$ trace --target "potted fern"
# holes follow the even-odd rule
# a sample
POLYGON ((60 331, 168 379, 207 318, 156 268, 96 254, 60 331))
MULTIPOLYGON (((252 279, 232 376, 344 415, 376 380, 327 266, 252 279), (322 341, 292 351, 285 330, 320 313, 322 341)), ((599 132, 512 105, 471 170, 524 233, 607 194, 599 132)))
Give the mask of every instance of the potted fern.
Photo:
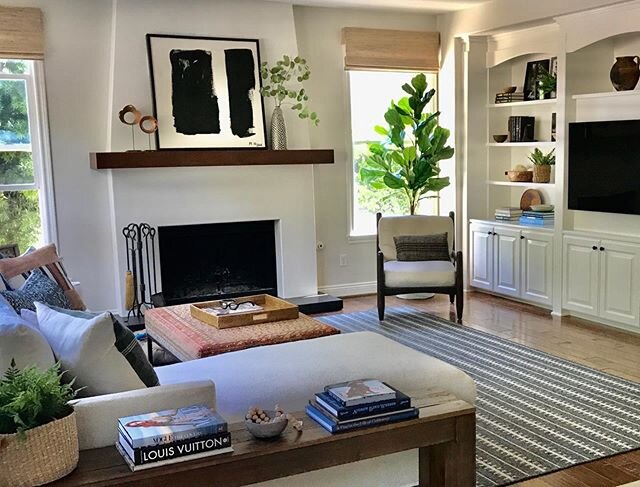
POLYGON ((551 166, 555 164, 555 149, 552 149, 549 153, 545 154, 538 148, 535 148, 533 152, 527 157, 533 164, 533 182, 538 183, 549 183, 551 178, 551 166))
POLYGON ((0 467, 8 486, 30 486, 41 485, 59 479, 70 473, 78 464, 79 452, 75 413, 69 403, 76 395, 71 383, 63 384, 59 363, 45 371, 32 366, 18 370, 13 362, 0 381, 0 467))
POLYGON ((436 197, 438 192, 450 184, 448 177, 440 177, 439 161, 453 158, 454 149, 446 145, 450 132, 438 124, 439 112, 427 113, 425 109, 435 94, 435 89, 428 90, 426 76, 420 73, 411 80, 411 84, 406 83, 401 87, 409 96, 401 99, 396 103, 392 101, 390 107, 384 115, 388 127, 376 126, 375 131, 385 137, 385 141, 368 144, 369 153, 359 168, 359 177, 361 182, 375 189, 389 189, 401 191, 406 197, 409 213, 414 216, 422 199, 436 197))

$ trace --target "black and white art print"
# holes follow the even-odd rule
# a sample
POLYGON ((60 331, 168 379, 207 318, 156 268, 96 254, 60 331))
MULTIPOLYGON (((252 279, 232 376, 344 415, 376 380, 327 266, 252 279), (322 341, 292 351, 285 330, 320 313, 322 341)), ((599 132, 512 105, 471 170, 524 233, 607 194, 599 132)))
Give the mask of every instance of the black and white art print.
POLYGON ((261 88, 259 46, 258 40, 146 34, 154 107, 154 115, 157 119, 156 145, 158 149, 237 148, 266 149, 266 137, 263 101, 260 92, 261 88))

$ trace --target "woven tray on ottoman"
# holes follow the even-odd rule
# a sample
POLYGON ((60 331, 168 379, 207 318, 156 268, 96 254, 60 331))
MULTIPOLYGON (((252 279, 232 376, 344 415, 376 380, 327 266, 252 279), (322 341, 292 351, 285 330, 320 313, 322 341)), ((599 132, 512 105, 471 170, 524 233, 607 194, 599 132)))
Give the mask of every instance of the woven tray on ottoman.
POLYGON ((341 333, 339 330, 302 314, 296 319, 224 329, 218 329, 192 317, 189 304, 146 310, 145 315, 146 329, 152 339, 180 360, 186 361, 254 347, 314 338, 341 333))

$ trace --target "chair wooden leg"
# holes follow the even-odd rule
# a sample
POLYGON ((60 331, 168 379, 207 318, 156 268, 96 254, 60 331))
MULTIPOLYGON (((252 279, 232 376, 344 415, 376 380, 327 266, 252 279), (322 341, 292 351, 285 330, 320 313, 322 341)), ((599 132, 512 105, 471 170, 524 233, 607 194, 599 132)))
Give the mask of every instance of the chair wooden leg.
POLYGON ((378 291, 377 299, 377 303, 379 320, 382 321, 384 320, 385 310, 385 297, 383 293, 379 292, 378 291))
POLYGON ((455 299, 455 293, 450 293, 449 295, 450 303, 453 304, 455 299))
POLYGON ((456 305, 456 311, 457 321, 458 323, 462 323, 463 310, 464 304, 464 295, 462 286, 459 286, 456 292, 456 300, 455 298, 456 305))

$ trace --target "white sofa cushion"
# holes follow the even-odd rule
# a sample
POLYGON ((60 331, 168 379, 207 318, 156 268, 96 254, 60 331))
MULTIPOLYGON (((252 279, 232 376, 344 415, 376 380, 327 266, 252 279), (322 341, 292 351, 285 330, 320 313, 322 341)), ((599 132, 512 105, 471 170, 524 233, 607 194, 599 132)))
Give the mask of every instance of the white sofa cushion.
POLYGON ((358 332, 295 342, 259 347, 156 368, 161 385, 185 382, 186 377, 190 380, 211 380, 216 384, 218 412, 230 421, 241 420, 249 407, 255 405, 270 407, 279 404, 289 411, 302 411, 309 400, 327 384, 367 377, 379 378, 409 395, 428 388, 441 388, 470 403, 475 403, 475 385, 469 376, 457 368, 372 332, 358 332))
POLYGON ((35 366, 45 370, 55 364, 55 359, 51 348, 44 337, 37 328, 32 326, 18 315, 15 310, 0 296, 0 377, 4 375, 14 359, 18 368, 23 368, 29 366, 35 366))
POLYGON ((76 412, 79 441, 79 445, 81 450, 111 446, 117 441, 117 420, 121 417, 199 404, 203 404, 215 409, 215 385, 210 381, 197 381, 149 388, 79 399, 72 402, 76 412))
POLYGON ((400 261, 392 260, 384 263, 385 282, 385 286, 390 287, 401 287, 452 286, 455 282, 455 267, 451 262, 445 261, 400 261))

